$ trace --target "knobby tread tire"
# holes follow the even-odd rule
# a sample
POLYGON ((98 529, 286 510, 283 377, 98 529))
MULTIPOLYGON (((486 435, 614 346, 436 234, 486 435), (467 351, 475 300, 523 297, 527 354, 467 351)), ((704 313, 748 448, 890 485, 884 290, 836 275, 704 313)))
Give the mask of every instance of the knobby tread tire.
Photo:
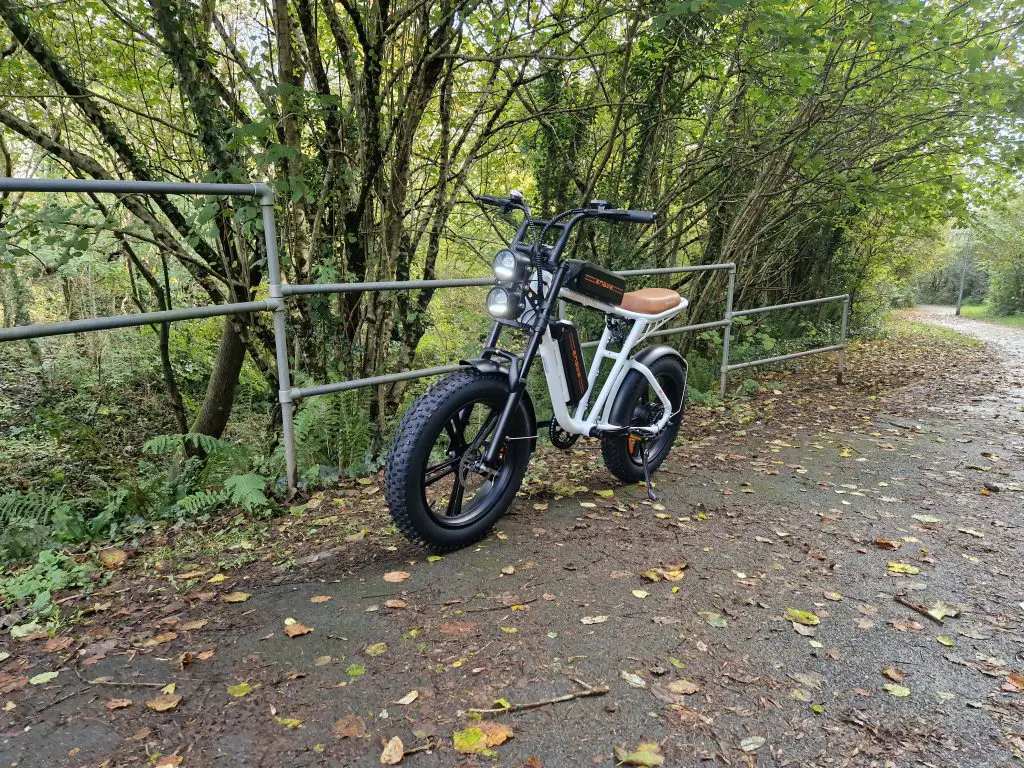
MULTIPOLYGON (((643 467, 635 463, 629 456, 627 436, 606 436, 601 437, 602 456, 606 467, 616 478, 625 483, 642 482, 645 478, 643 467)), ((654 362, 650 367, 656 377, 660 371, 677 373, 678 383, 683 392, 683 403, 686 398, 686 370, 672 358, 663 358, 654 362)), ((647 388, 647 380, 638 372, 619 390, 618 398, 626 398, 626 402, 634 403, 641 393, 641 387, 647 388)), ((683 413, 674 418, 665 428, 672 431, 672 438, 668 448, 659 456, 649 463, 650 473, 654 473, 670 452, 682 423, 683 413)))
MULTIPOLYGON (((483 382, 490 381, 505 392, 502 397, 507 396, 508 381, 505 375, 482 373, 472 368, 450 374, 433 385, 416 399, 404 415, 393 438, 385 475, 385 498, 396 526, 409 540, 437 553, 449 552, 472 545, 485 537, 505 510, 501 509, 487 525, 481 526, 471 535, 448 542, 428 538, 416 525, 414 518, 418 511, 422 518, 423 510, 410 509, 411 504, 422 506, 422 498, 409 498, 409 480, 424 448, 421 441, 430 421, 438 411, 446 408, 449 401, 471 386, 478 386, 483 382)), ((528 441, 523 441, 524 449, 520 454, 521 465, 515 470, 511 500, 520 486, 529 458, 528 441)), ((510 434, 525 433, 528 421, 524 415, 521 424, 510 424, 510 434)))

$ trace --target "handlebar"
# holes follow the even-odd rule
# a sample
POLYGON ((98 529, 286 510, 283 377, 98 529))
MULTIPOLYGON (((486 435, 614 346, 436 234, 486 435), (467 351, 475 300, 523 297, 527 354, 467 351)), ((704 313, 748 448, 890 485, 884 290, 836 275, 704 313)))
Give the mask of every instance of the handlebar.
POLYGON ((646 225, 656 223, 658 216, 657 212, 649 211, 622 209, 605 209, 591 213, 593 217, 617 221, 646 225))

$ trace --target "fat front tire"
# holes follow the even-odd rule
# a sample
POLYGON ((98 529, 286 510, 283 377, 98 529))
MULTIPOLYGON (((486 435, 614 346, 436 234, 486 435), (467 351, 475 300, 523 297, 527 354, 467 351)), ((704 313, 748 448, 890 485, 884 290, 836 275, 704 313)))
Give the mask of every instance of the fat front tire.
POLYGON ((404 415, 395 434, 385 473, 385 496, 394 522, 406 537, 437 552, 447 552, 473 544, 485 536, 513 500, 525 474, 531 451, 531 421, 525 407, 521 407, 509 427, 496 472, 490 478, 468 468, 484 453, 497 420, 509 396, 508 377, 469 369, 446 376, 416 399, 404 415))
MULTIPOLYGON (((676 438, 683 419, 683 407, 685 402, 687 373, 685 363, 674 355, 664 355, 648 366, 672 403, 674 414, 662 432, 647 445, 649 470, 652 474, 666 458, 676 438)), ((662 415, 663 406, 647 379, 640 373, 634 370, 628 373, 618 393, 611 412, 611 423, 646 426, 657 421, 662 415)), ((626 483, 636 483, 645 479, 639 440, 628 435, 604 435, 601 439, 603 459, 608 470, 617 478, 626 483)))

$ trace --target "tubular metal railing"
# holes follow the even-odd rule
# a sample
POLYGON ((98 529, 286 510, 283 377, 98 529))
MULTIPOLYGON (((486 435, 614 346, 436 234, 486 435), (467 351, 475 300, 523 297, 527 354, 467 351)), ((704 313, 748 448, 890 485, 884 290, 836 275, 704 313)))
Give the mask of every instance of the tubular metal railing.
MULTIPOLYGON (((290 285, 282 282, 274 211, 275 195, 267 184, 172 183, 143 181, 99 180, 67 180, 0 178, 0 192, 95 193, 195 196, 199 195, 257 197, 261 208, 267 259, 268 299, 71 321, 0 328, 1 342, 266 311, 272 312, 278 385, 278 400, 281 406, 283 443, 289 491, 297 488, 297 461, 293 420, 295 401, 309 397, 446 374, 461 369, 460 365, 411 370, 302 388, 292 388, 288 354, 285 298, 324 294, 492 286, 491 278, 478 278, 290 285)), ((622 277, 664 275, 727 270, 726 303, 724 319, 661 330, 656 337, 723 327, 723 351, 720 372, 720 392, 724 396, 729 371, 833 351, 838 351, 837 379, 842 382, 850 298, 847 294, 733 312, 736 266, 731 263, 619 271, 622 277), (730 365, 729 349, 733 319, 764 312, 808 306, 835 301, 844 301, 840 344, 730 365)), ((597 346, 596 341, 583 346, 597 346)))

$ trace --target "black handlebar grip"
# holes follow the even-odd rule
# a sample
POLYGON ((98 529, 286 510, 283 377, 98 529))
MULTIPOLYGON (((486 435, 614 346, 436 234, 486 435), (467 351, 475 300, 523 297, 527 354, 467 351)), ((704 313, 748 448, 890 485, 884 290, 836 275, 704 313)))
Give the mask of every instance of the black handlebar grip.
POLYGON ((502 198, 486 195, 478 195, 474 198, 480 203, 495 206, 506 206, 510 201, 506 198, 502 198))
POLYGON ((656 223, 658 216, 657 212, 636 210, 628 210, 624 212, 627 214, 626 219, 632 223, 643 224, 652 224, 656 223))

